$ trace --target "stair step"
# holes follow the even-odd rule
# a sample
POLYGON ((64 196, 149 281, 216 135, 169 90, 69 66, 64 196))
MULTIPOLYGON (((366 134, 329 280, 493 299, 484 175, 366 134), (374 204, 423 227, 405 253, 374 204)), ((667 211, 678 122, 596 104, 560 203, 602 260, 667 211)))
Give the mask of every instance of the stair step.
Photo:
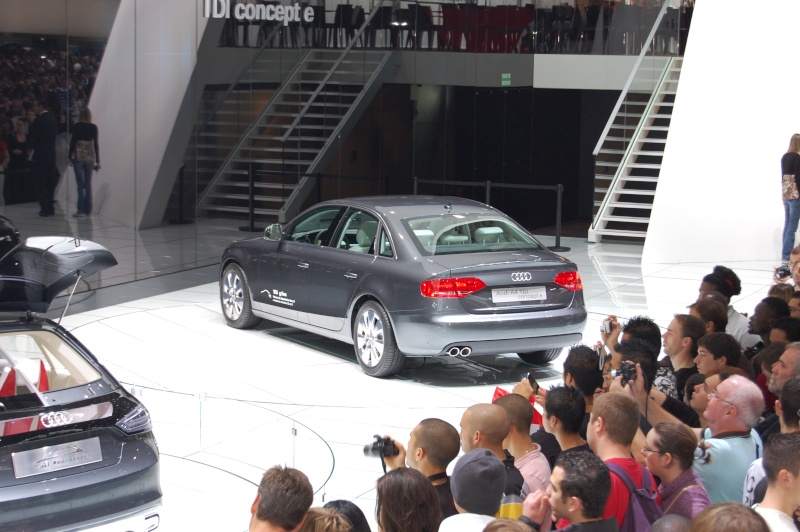
POLYGON ((646 126, 642 126, 642 130, 645 131, 669 131, 669 127, 667 126, 658 126, 644 125, 646 126))
MULTIPOLYGON (((297 184, 272 183, 260 181, 258 182, 253 182, 254 188, 276 190, 293 190, 297 188, 297 184)), ((216 184, 215 187, 226 186, 242 188, 248 188, 250 184, 246 181, 224 181, 216 184)))
POLYGON ((607 222, 614 222, 637 223, 641 223, 645 224, 649 223, 649 218, 636 217, 616 216, 606 216, 602 219, 607 222))
POLYGON ((649 151, 637 150, 632 152, 632 155, 639 156, 659 156, 663 157, 664 153, 663 151, 649 151))
MULTIPOLYGON (((201 205, 200 208, 210 211, 245 213, 249 213, 250 211, 249 207, 240 207, 225 205, 201 205)), ((253 210, 254 214, 265 215, 278 216, 281 211, 277 209, 254 208, 253 210)))
POLYGON ((616 208, 639 209, 648 209, 648 210, 652 209, 652 204, 640 203, 616 202, 609 202, 607 207, 616 208))
POLYGON ((625 165, 626 169, 627 168, 651 169, 660 170, 661 166, 660 164, 630 162, 625 165))
POLYGON ((616 188, 614 192, 622 195, 651 196, 655 196, 655 190, 628 189, 624 189, 616 188))
POLYGON ((621 236, 630 237, 645 238, 647 234, 647 231, 625 230, 616 230, 604 229, 596 228, 595 233, 602 236, 621 236))
POLYGON ((628 182, 626 181, 635 182, 643 182, 658 183, 658 177, 648 176, 627 176, 625 177, 621 177, 619 181, 628 182))
MULTIPOLYGON (((210 193, 206 196, 207 198, 249 201, 249 194, 237 194, 215 193, 210 193)), ((285 202, 286 198, 281 196, 264 196, 258 195, 254 197, 254 201, 265 202, 274 202, 281 203, 285 202)))
POLYGON ((601 148, 601 149, 598 153, 598 155, 602 154, 617 155, 624 155, 626 151, 627 150, 621 150, 609 149, 601 148))
MULTIPOLYGON (((327 137, 297 137, 294 136, 290 137, 292 141, 309 142, 315 142, 324 143, 327 141, 327 137)), ((270 135, 263 135, 255 136, 255 135, 248 138, 254 139, 265 140, 282 141, 282 137, 278 136, 270 135)))

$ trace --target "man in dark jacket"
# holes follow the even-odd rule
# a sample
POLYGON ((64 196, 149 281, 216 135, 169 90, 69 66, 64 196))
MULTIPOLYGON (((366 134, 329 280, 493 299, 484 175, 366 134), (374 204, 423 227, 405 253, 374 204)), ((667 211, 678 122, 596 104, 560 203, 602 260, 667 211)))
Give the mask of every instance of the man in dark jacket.
POLYGON ((30 128, 29 139, 31 150, 31 174, 36 185, 37 196, 40 206, 39 216, 52 216, 54 212, 54 194, 59 175, 56 165, 56 145, 57 124, 56 120, 41 100, 36 100, 33 105, 33 109, 37 116, 30 128))

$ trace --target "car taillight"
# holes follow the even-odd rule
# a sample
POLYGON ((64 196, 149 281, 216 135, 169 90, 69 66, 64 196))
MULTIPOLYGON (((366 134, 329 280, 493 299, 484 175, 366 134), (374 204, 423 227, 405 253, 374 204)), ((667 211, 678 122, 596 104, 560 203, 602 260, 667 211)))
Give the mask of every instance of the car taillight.
POLYGON ((482 289, 486 286, 484 282, 477 278, 445 278, 425 281, 420 284, 421 293, 424 297, 435 298, 460 298, 468 296, 482 289))
POLYGON ((129 434, 133 434, 152 430, 152 425, 148 410, 142 405, 138 405, 115 424, 116 426, 126 433, 129 434))
POLYGON ((572 291, 583 290, 581 275, 576 271, 559 272, 554 279, 554 283, 562 287, 572 291))

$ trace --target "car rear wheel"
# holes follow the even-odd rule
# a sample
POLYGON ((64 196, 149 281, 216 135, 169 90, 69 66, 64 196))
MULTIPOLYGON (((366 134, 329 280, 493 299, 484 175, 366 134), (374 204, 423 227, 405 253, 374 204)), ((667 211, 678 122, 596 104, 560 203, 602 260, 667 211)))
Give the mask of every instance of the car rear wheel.
POLYGON ((518 353, 519 358, 526 362, 533 364, 546 364, 556 359, 560 354, 563 348, 550 349, 530 352, 518 353))
POLYGON ((239 265, 231 264, 225 268, 220 285, 220 298, 222 311, 229 326, 239 329, 245 329, 252 328, 260 322, 260 318, 253 314, 251 304, 249 287, 245 276, 239 265))
POLYGON ((384 308, 376 302, 370 301, 360 307, 353 328, 354 349, 356 357, 364 372, 371 376, 378 377, 388 377, 394 375, 404 367, 405 357, 398 349, 390 321, 384 308))

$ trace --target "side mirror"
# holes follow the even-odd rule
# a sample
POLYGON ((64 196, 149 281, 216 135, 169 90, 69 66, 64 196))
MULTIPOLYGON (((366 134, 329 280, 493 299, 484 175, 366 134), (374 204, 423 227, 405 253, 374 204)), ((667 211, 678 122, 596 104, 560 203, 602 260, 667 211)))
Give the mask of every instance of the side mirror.
POLYGON ((271 240, 282 240, 282 227, 280 223, 276 223, 270 225, 266 228, 264 233, 264 237, 271 240))

